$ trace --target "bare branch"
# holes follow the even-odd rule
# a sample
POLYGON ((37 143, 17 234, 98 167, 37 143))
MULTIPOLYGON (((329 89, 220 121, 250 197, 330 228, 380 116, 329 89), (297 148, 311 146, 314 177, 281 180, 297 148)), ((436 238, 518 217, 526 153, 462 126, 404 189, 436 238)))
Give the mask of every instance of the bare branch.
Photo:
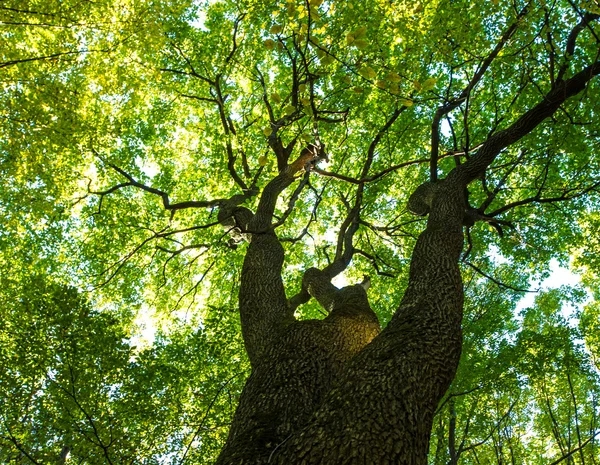
MULTIPOLYGON (((256 67, 257 75, 258 80, 263 90, 263 99, 269 115, 270 125, 272 131, 267 140, 269 145, 275 154, 277 159, 278 169, 280 172, 285 169, 289 161, 290 156, 296 143, 296 138, 293 138, 291 142, 285 147, 282 141, 279 130, 304 117, 303 112, 297 109, 292 113, 284 115, 276 121, 273 110, 267 95, 267 89, 264 77, 258 67, 256 67)), ((292 92, 290 96, 294 107, 298 107, 297 83, 299 79, 297 75, 297 71, 296 60, 292 58, 293 83, 294 83, 292 92)))
POLYGON ((220 224, 218 221, 216 222, 210 223, 177 230, 167 231, 168 226, 157 232, 153 232, 153 234, 143 240, 128 253, 118 260, 103 270, 98 276, 108 275, 103 282, 95 286, 94 290, 102 287, 109 283, 119 272, 133 256, 134 256, 148 244, 154 240, 161 238, 166 238, 174 235, 201 229, 206 229, 220 224), (107 274, 112 270, 111 274, 107 274))
POLYGON ((186 94, 178 92, 178 95, 182 97, 193 99, 200 101, 212 103, 218 105, 218 101, 216 99, 212 98, 202 97, 195 95, 186 94))
POLYGON ((161 238, 168 237, 172 235, 179 234, 196 230, 205 229, 215 226, 219 225, 220 224, 217 220, 216 222, 212 222, 207 224, 190 227, 182 229, 174 230, 162 233, 157 234, 156 238, 161 238))
MULTIPOLYGON (((110 282, 119 272, 132 257, 138 252, 147 244, 158 237, 157 232, 151 236, 145 239, 131 250, 131 251, 111 265, 106 268, 101 272, 99 276, 105 275, 112 269, 114 269, 103 282, 93 288, 98 289, 104 286, 110 282)), ((163 231, 166 229, 165 227, 163 231)))
POLYGON ((56 59, 62 56, 74 55, 93 52, 98 51, 106 51, 104 50, 89 50, 85 49, 83 50, 79 50, 63 52, 53 54, 44 56, 34 57, 16 60, 11 60, 6 62, 0 63, 0 69, 3 68, 29 62, 49 60, 56 59))
POLYGON ((214 82, 208 78, 205 77, 199 74, 192 70, 193 71, 185 71, 169 68, 158 68, 159 71, 167 72, 175 74, 184 75, 194 77, 199 79, 205 82, 210 84, 211 86, 214 85, 214 82))
POLYGON ((377 261, 380 259, 376 256, 370 254, 360 249, 355 248, 354 251, 357 254, 361 255, 369 260, 378 275, 393 278, 397 277, 395 275, 387 272, 381 271, 379 267, 377 261))
POLYGON ((309 179, 310 171, 306 171, 304 175, 302 180, 294 191, 288 202, 288 207, 280 219, 272 225, 273 229, 283 225, 293 210, 295 206, 297 200, 303 189, 308 185, 309 179))
POLYGON ((600 188, 600 181, 595 182, 595 183, 580 191, 576 188, 567 189, 559 196, 543 198, 541 196, 541 191, 539 191, 537 195, 508 204, 490 213, 488 216, 494 217, 514 208, 534 203, 540 204, 547 203, 551 203, 572 200, 585 195, 590 192, 595 191, 600 188))
POLYGON ((225 98, 222 93, 221 84, 222 75, 217 75, 214 88, 217 95, 218 106, 219 114, 225 137, 225 144, 228 162, 227 166, 230 174, 235 183, 239 185, 243 191, 248 190, 248 187, 238 174, 235 168, 235 164, 236 158, 234 154, 230 137, 232 133, 235 135, 235 130, 232 131, 233 127, 231 120, 226 113, 225 108, 225 98))
MULTIPOLYGON (((308 280, 314 284, 311 285, 321 287, 325 286, 328 290, 324 288, 315 292, 323 296, 330 295, 335 287, 331 284, 331 280, 346 269, 353 257, 355 250, 353 243, 353 238, 359 227, 360 223, 360 210, 362 202, 363 185, 359 185, 354 204, 339 229, 335 259, 321 271, 315 268, 310 268, 304 272, 302 291, 288 300, 288 306, 293 311, 299 306, 309 301, 312 294, 316 295, 314 292, 310 293, 307 287, 308 280)), ((320 302, 323 307, 327 309, 327 302, 320 302)))
POLYGON ((395 236, 410 237, 416 240, 417 238, 411 233, 402 230, 403 227, 415 222, 422 221, 422 218, 413 219, 397 224, 391 225, 401 214, 395 218, 386 226, 379 226, 368 222, 362 219, 360 220, 360 224, 365 226, 374 232, 379 236, 377 237, 383 238, 378 232, 383 232, 390 236, 395 236), (398 231, 401 232, 398 234, 394 234, 398 231))
POLYGON ((336 250, 334 261, 323 270, 328 274, 331 279, 346 269, 350 262, 354 253, 353 238, 359 227, 360 223, 360 212, 362 205, 363 185, 359 185, 354 204, 340 227, 338 235, 336 250))
POLYGON ((216 86, 216 82, 198 73, 195 69, 191 61, 178 45, 173 42, 170 43, 173 47, 185 61, 191 71, 192 72, 187 72, 175 70, 167 68, 160 68, 161 71, 171 72, 177 74, 182 74, 191 76, 199 79, 209 84, 210 86, 214 87, 216 86))
POLYGON ((169 254, 171 254, 173 257, 179 255, 184 252, 190 250, 198 249, 200 248, 209 249, 211 246, 208 244, 194 244, 190 245, 184 246, 179 249, 175 250, 168 249, 164 247, 160 246, 156 246, 157 249, 169 254))
POLYGON ((440 404, 436 410, 434 415, 437 416, 442 410, 449 400, 456 397, 464 396, 483 388, 484 387, 482 384, 468 390, 459 392, 457 393, 449 393, 441 404, 440 404))
POLYGON ((361 174, 361 178, 366 177, 369 171, 373 161, 376 148, 380 141, 382 137, 386 134, 388 130, 397 119, 399 116, 407 107, 404 105, 394 111, 383 127, 381 127, 375 136, 368 149, 367 153, 367 157, 363 166, 361 174))
POLYGON ((512 163, 502 178, 495 187, 493 191, 488 193, 488 195, 486 199, 481 205, 478 209, 478 211, 483 212, 489 207, 500 191, 504 186, 513 172, 521 162, 525 156, 527 152, 525 149, 520 154, 518 158, 512 163))
MULTIPOLYGON (((170 311, 173 311, 178 308, 181 301, 191 293, 193 293, 192 299, 192 303, 196 295, 198 287, 204 280, 207 275, 216 263, 216 260, 213 260, 209 265, 202 275, 190 289, 186 292, 181 295, 170 311)), ((200 254, 195 259, 199 258, 200 254)), ((191 302, 190 305, 191 307, 191 302)))
POLYGON ((300 241, 304 236, 308 234, 312 239, 312 235, 308 232, 311 224, 317 220, 317 210, 322 200, 322 194, 326 189, 328 183, 325 183, 320 193, 310 184, 310 181, 308 181, 308 186, 311 191, 315 194, 316 200, 314 203, 312 211, 307 224, 304 227, 301 233, 297 237, 293 238, 279 238, 280 242, 289 242, 294 243, 300 241))
POLYGON ((330 177, 338 179, 354 184, 362 184, 361 180, 360 180, 347 176, 333 172, 330 172, 319 168, 315 168, 313 171, 323 176, 330 177))
MULTIPOLYGON (((389 167, 374 175, 357 179, 351 177, 317 168, 316 167, 313 171, 323 176, 335 178, 354 184, 363 184, 372 182, 377 180, 392 172, 407 166, 427 163, 431 160, 429 158, 425 159, 421 159, 404 162, 389 167)), ((457 156, 465 152, 448 152, 439 157, 440 159, 452 156, 457 156)))

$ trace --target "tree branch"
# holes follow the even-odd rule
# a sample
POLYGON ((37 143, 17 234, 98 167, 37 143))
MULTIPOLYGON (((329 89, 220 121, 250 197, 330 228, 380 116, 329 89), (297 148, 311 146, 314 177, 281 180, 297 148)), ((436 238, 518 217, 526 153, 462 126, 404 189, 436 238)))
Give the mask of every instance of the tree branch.
POLYGON ((101 448, 104 456, 108 464, 112 465, 112 461, 109 454, 109 448, 111 447, 112 441, 108 444, 105 443, 100 436, 100 433, 95 422, 92 417, 82 405, 77 397, 75 386, 75 379, 72 367, 68 364, 71 388, 70 390, 64 387, 50 376, 48 374, 46 377, 68 396, 72 399, 75 404, 84 416, 87 422, 91 427, 94 436, 98 442, 96 445, 92 440, 95 445, 101 448))
POLYGON ((515 32, 521 20, 527 13, 531 2, 528 2, 524 8, 519 12, 515 20, 501 36, 493 51, 487 57, 458 97, 438 108, 432 122, 431 150, 430 163, 430 181, 434 183, 437 179, 437 167, 439 147, 439 128, 442 118, 456 108, 463 102, 468 99, 471 92, 481 79, 491 64, 515 32))
MULTIPOLYGON (((303 169, 310 170, 310 163, 319 158, 319 148, 311 144, 303 150, 297 160, 290 164, 266 185, 262 192, 256 212, 249 221, 246 233, 250 234, 251 238, 242 269, 239 297, 242 332, 248 355, 252 364, 257 364, 262 353, 278 336, 280 330, 293 320, 293 314, 286 298, 281 273, 284 257, 284 251, 273 229, 273 216, 278 197, 296 179, 295 175, 303 169)), ((292 198, 291 205, 296 201, 292 198)))
POLYGON ((178 45, 173 42, 170 43, 174 48, 184 60, 191 71, 192 72, 185 72, 171 69, 167 68, 160 68, 161 71, 171 72, 177 74, 183 74, 191 76, 199 79, 207 83, 212 87, 216 87, 216 82, 198 73, 193 65, 191 61, 178 45))
MULTIPOLYGON (((377 180, 392 172, 407 166, 427 163, 431 160, 429 158, 425 159, 421 159, 404 162, 389 167, 374 175, 357 179, 337 173, 324 170, 316 167, 313 171, 323 176, 335 178, 354 184, 363 184, 372 182, 377 180)), ((439 157, 439 159, 462 154, 464 152, 448 152, 439 157)))
POLYGON ((598 430, 578 447, 571 450, 567 453, 557 460, 556 460, 549 464, 550 465, 556 465, 572 456, 575 453, 583 449, 587 444, 591 442, 599 435, 600 435, 600 430, 598 430))
POLYGON ((599 14, 586 13, 581 17, 581 21, 575 26, 574 26, 569 35, 565 46, 564 61, 563 65, 560 68, 557 75, 557 81, 562 81, 567 70, 571 59, 574 54, 577 39, 580 33, 587 27, 589 27, 590 23, 600 18, 599 14))
POLYGON ((378 275, 393 278, 397 277, 395 275, 387 272, 381 271, 377 263, 378 257, 374 255, 372 255, 360 249, 355 248, 354 251, 357 254, 361 255, 369 260, 378 275))
POLYGON ((551 203, 572 200, 582 196, 592 191, 594 191, 600 188, 600 181, 597 181, 592 185, 580 191, 573 194, 571 193, 577 190, 576 188, 568 189, 564 191, 562 195, 554 197, 542 198, 541 196, 541 192, 534 196, 507 204, 502 207, 497 209, 489 214, 487 216, 493 217, 497 216, 511 209, 533 203, 543 204, 544 203, 551 203))
POLYGON ((96 289, 103 287, 111 281, 134 255, 138 252, 145 246, 152 241, 161 238, 166 238, 173 235, 196 230, 209 228, 220 224, 220 221, 205 224, 182 229, 167 231, 168 226, 157 232, 153 232, 153 234, 143 240, 131 250, 131 251, 98 274, 98 277, 105 275, 112 269, 114 269, 104 281, 94 287, 96 289))
POLYGON ((503 149, 516 142, 536 128, 540 123, 550 116, 569 98, 583 91, 591 79, 600 73, 600 60, 585 67, 571 78, 565 81, 557 81, 556 85, 547 93, 542 101, 526 112, 515 122, 506 129, 500 131, 488 138, 474 156, 455 169, 449 174, 447 179, 454 179, 465 186, 483 174, 488 167, 503 149))
POLYGON ((408 107, 402 106, 395 110, 384 125, 379 130, 375 136, 368 149, 367 153, 367 157, 363 166, 361 174, 361 178, 366 177, 369 171, 373 161, 376 148, 379 143, 381 139, 387 132, 392 125, 397 119, 402 112, 408 107))
POLYGON ((41 465, 41 463, 36 460, 20 443, 14 436, 11 431, 5 419, 3 422, 6 429, 9 435, 7 439, 26 457, 35 465, 41 465))
POLYGON ((186 448, 179 462, 179 465, 182 465, 186 459, 188 453, 194 441, 199 434, 214 404, 222 392, 225 388, 232 380, 241 375, 241 373, 237 373, 222 383, 217 392, 211 401, 201 421, 186 448))
POLYGON ((231 131, 233 127, 230 120, 225 111, 225 98, 222 93, 221 86, 221 81, 222 75, 219 74, 216 78, 215 81, 214 89, 217 95, 218 107, 219 114, 224 133, 225 145, 228 163, 227 164, 230 175, 235 182, 244 191, 248 190, 248 187, 238 174, 235 168, 235 164, 236 158, 234 154, 231 139, 231 134, 235 134, 235 130, 231 131))
POLYGON ((334 260, 322 270, 315 268, 310 268, 306 270, 303 276, 303 284, 300 292, 288 300, 288 306, 293 313, 297 307, 309 301, 311 296, 322 296, 317 299, 322 306, 327 310, 334 293, 337 288, 331 284, 331 280, 346 269, 353 257, 355 250, 353 243, 354 235, 358 229, 360 224, 360 210, 362 202, 362 195, 364 186, 360 185, 357 191, 354 205, 343 222, 338 233, 336 252, 334 260), (308 289, 310 284, 313 290, 308 289))
POLYGON ((516 292, 529 293, 536 293, 540 290, 531 290, 516 288, 512 286, 505 284, 486 273, 478 267, 472 263, 468 261, 464 261, 464 263, 474 269, 478 273, 494 283, 500 287, 506 288, 516 292))
POLYGON ((232 35, 232 48, 225 60, 225 63, 228 64, 230 63, 238 48, 237 40, 237 36, 239 28, 241 22, 245 17, 247 13, 241 13, 234 21, 234 27, 232 35))
POLYGON ((128 173, 112 163, 107 163, 110 167, 126 178, 128 182, 118 184, 104 191, 89 191, 90 194, 98 195, 102 197, 125 187, 132 186, 161 197, 164 209, 173 212, 184 209, 193 208, 211 208, 221 205, 228 200, 224 199, 217 199, 205 201, 185 201, 172 204, 167 193, 161 190, 144 184, 136 180, 128 173))
POLYGON ((11 60, 6 62, 0 63, 0 69, 2 68, 16 65, 29 62, 49 60, 58 58, 62 56, 73 55, 85 53, 90 53, 96 51, 105 51, 103 50, 78 50, 74 51, 62 52, 44 56, 25 58, 27 59, 11 60))
MULTIPOLYGON (((477 210, 484 213, 489 207, 500 191, 504 186, 508 180, 510 176, 524 158, 527 151, 523 150, 515 162, 511 164, 506 172, 502 178, 495 187, 493 191, 488 193, 486 200, 482 203, 477 210)), ((494 216, 493 214, 488 216, 494 216)))

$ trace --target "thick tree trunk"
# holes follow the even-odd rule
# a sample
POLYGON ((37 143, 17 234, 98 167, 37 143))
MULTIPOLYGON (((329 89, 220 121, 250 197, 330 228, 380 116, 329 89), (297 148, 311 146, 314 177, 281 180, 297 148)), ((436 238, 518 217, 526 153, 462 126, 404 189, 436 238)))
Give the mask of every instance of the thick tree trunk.
POLYGON ((231 212, 235 219, 248 223, 239 225, 241 229, 250 232, 251 237, 244 263, 240 291, 240 310, 244 340, 252 366, 252 373, 244 389, 230 432, 228 441, 217 462, 221 464, 255 464, 272 462, 282 443, 309 421, 345 365, 380 332, 379 321, 369 305, 365 289, 359 285, 338 289, 332 285, 328 274, 316 269, 308 269, 304 276, 303 285, 307 292, 321 303, 329 314, 324 320, 296 321, 285 295, 281 275, 284 251, 271 227, 271 221, 278 194, 293 182, 295 173, 301 169, 306 161, 304 156, 291 165, 265 187, 256 214, 248 220, 247 211, 241 215, 231 212))
POLYGON ((543 100, 506 129, 491 136, 467 162, 451 171, 446 179, 435 184, 434 190, 418 189, 409 203, 426 205, 429 215, 427 227, 417 241, 412 255, 409 283, 399 307, 387 327, 379 334, 379 323, 368 302, 365 290, 359 285, 336 289, 331 283, 331 272, 310 269, 304 274, 303 291, 318 301, 329 314, 324 320, 296 321, 293 315, 294 306, 286 300, 281 274, 284 252, 271 226, 276 197, 294 181, 294 175, 308 159, 302 158, 286 168, 265 187, 256 214, 252 216, 246 209, 234 215, 240 229, 252 236, 241 275, 240 310, 244 338, 252 366, 252 373, 242 394, 226 444, 217 462, 222 465, 255 464, 374 464, 425 465, 434 411, 453 379, 461 353, 461 328, 463 293, 458 263, 463 244, 462 225, 466 206, 464 194, 469 183, 483 174, 501 150, 517 141, 554 113, 566 99, 580 92, 591 78, 600 72, 600 61, 587 67, 566 81, 557 81, 543 100), (423 201, 417 197, 426 190, 429 196, 423 201))
POLYGON ((358 286, 339 290, 340 298, 345 304, 340 307, 334 307, 331 313, 324 320, 297 321, 280 330, 277 338, 255 365, 244 390, 230 431, 229 440, 218 463, 237 464, 256 464, 273 462, 273 456, 290 435, 306 424, 327 395, 340 372, 352 357, 373 339, 379 333, 379 324, 375 315, 368 305, 365 291, 358 286))
POLYGON ((253 372, 246 385, 225 447, 218 462, 223 464, 298 463, 316 464, 357 463, 425 463, 433 412, 453 377, 460 357, 462 304, 462 286, 457 263, 462 246, 462 220, 464 209, 462 190, 453 186, 439 190, 427 229, 418 240, 413 256, 409 285, 404 298, 392 321, 380 335, 376 316, 369 306, 365 290, 359 284, 339 290, 330 284, 327 274, 311 268, 305 275, 305 288, 330 314, 321 321, 295 321, 289 316, 262 328, 251 324, 257 312, 285 315, 285 307, 273 311, 285 301, 272 284, 281 271, 283 251, 274 234, 254 234, 244 263, 240 307, 251 312, 241 319, 253 334, 244 334, 253 366, 253 372), (251 285, 261 296, 246 297, 245 290, 251 285))
POLYGON ((458 260, 463 243, 462 224, 464 205, 462 190, 451 186, 444 186, 437 195, 427 229, 419 238, 412 256, 409 284, 399 308, 385 330, 346 365, 308 425, 282 445, 274 463, 339 464, 425 464, 434 410, 454 376, 460 355, 463 294, 458 264, 458 260))

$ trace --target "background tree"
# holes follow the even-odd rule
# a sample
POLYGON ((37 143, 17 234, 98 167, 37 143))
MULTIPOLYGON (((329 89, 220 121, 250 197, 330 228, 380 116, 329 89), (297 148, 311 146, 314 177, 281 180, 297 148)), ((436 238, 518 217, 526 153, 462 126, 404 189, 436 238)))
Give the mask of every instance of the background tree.
POLYGON ((0 5, 4 46, 2 52, 1 232, 3 399, 0 440, 4 460, 22 464, 72 460, 82 463, 359 463, 598 463, 598 371, 597 239, 599 50, 597 2, 387 2, 136 2, 100 2, 16 2, 0 5), (531 281, 547 276, 551 261, 578 266, 586 289, 565 287, 541 292, 530 309, 514 310, 531 281), (143 325, 156 334, 142 338, 143 325))

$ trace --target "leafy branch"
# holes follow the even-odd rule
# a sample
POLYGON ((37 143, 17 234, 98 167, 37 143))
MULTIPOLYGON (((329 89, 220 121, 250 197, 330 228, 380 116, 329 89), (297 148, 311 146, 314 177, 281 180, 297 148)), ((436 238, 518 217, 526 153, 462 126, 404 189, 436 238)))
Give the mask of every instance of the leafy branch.
POLYGON ((504 283, 485 272, 480 268, 472 263, 468 261, 462 261, 474 270, 479 274, 487 279, 491 281, 498 286, 504 288, 517 292, 524 293, 536 293, 540 290, 532 290, 517 288, 510 285, 504 283))
POLYGON ((158 196, 161 198, 164 209, 172 212, 171 219, 176 211, 191 208, 213 208, 223 204, 228 199, 218 199, 203 201, 188 201, 172 203, 167 193, 161 190, 137 181, 128 173, 112 163, 106 163, 113 169, 127 179, 128 182, 118 184, 103 191, 92 191, 88 189, 89 193, 100 196, 101 197, 99 209, 100 209, 103 197, 121 189, 127 187, 135 187, 144 191, 158 196))
POLYGON ((441 121, 445 116, 467 100, 472 91, 482 78, 489 67, 516 31, 522 19, 526 16, 531 2, 528 2, 524 8, 518 13, 514 22, 504 31, 495 47, 485 60, 481 64, 469 82, 459 95, 444 105, 438 108, 432 122, 431 150, 430 163, 430 182, 436 182, 437 178, 437 167, 440 137, 439 134, 441 121))
POLYGON ((542 197, 542 189, 541 187, 535 195, 527 198, 512 202, 501 207, 488 214, 491 217, 495 217, 512 209, 534 203, 539 204, 560 202, 572 200, 583 196, 591 192, 599 192, 600 186, 600 181, 597 181, 584 188, 579 187, 579 186, 566 189, 559 195, 551 197, 542 197))

